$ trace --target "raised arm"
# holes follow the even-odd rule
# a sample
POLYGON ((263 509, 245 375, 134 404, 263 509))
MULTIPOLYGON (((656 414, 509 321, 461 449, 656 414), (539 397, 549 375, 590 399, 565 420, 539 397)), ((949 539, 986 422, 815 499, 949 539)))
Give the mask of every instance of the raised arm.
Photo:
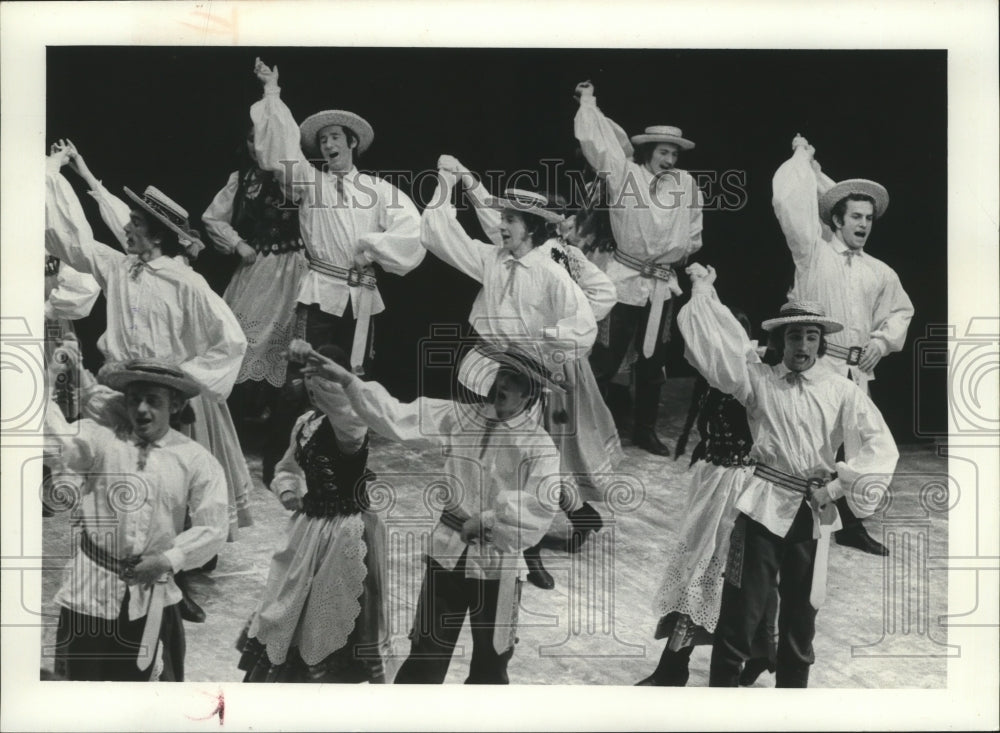
POLYGON ((439 187, 421 217, 421 242, 426 249, 457 269, 480 282, 483 281, 486 258, 495 256, 496 252, 494 247, 473 239, 467 235, 457 220, 455 210, 450 201, 451 189, 453 181, 449 174, 442 172, 439 176, 439 187))
POLYGON ((772 205, 796 266, 807 266, 813 254, 815 245, 822 235, 822 225, 819 215, 818 203, 819 183, 814 166, 814 149, 802 136, 797 136, 793 142, 793 156, 780 166, 774 175, 772 183, 773 193, 772 205))
POLYGON ((254 146, 258 164, 263 169, 273 172, 289 197, 294 198, 304 197, 308 199, 318 185, 319 171, 308 162, 301 150, 300 129, 288 108, 281 99, 277 67, 270 69, 258 58, 255 63, 254 71, 263 84, 263 98, 251 106, 250 114, 254 127, 254 146))
POLYGON ((46 213, 45 245, 47 251, 80 272, 92 274, 102 288, 106 287, 108 274, 125 255, 95 240, 92 231, 77 197, 69 183, 60 173, 62 159, 55 155, 48 158, 46 164, 46 213))
POLYGON ((127 252, 125 228, 130 218, 130 208, 126 203, 111 194, 90 170, 85 160, 71 141, 65 140, 69 165, 82 179, 88 187, 90 195, 94 198, 98 205, 100 215, 105 224, 112 233, 121 248, 127 252))
POLYGON ((729 309, 718 300, 713 284, 715 277, 714 268, 693 264, 686 269, 693 282, 690 301, 678 312, 678 325, 685 342, 685 357, 705 378, 710 386, 733 396, 746 407, 754 398, 749 363, 759 361, 744 329, 729 309))
POLYGON ((358 253, 366 264, 377 263, 388 272, 402 276, 413 270, 423 261, 426 251, 421 244, 421 224, 420 215, 409 197, 386 181, 376 179, 375 187, 377 197, 379 231, 364 234, 358 238, 358 253))
POLYGON ((455 175, 461 184, 473 205, 477 218, 487 237, 492 244, 499 246, 501 242, 500 228, 501 218, 499 210, 488 206, 489 193, 479 179, 463 164, 453 156, 445 154, 439 157, 438 164, 439 170, 447 171, 455 175))
POLYGON ((489 508, 482 512, 481 519, 483 526, 492 531, 492 543, 500 550, 506 553, 518 553, 537 544, 545 534, 559 508, 557 483, 560 479, 559 455, 553 444, 545 446, 531 447, 526 451, 513 488, 499 492, 489 508))
POLYGON ((580 104, 574 122, 574 131, 586 160, 595 171, 607 173, 607 182, 612 196, 617 196, 624 185, 629 161, 615 133, 614 126, 597 106, 593 85, 588 82, 582 82, 575 88, 580 104))

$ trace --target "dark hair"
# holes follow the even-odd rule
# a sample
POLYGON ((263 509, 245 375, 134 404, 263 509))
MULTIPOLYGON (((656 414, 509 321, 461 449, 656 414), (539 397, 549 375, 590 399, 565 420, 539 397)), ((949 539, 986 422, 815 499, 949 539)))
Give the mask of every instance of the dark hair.
POLYGON ((548 222, 543 218, 528 211, 524 211, 508 208, 504 211, 509 211, 520 217, 530 237, 533 249, 545 243, 550 237, 548 222))
POLYGON ((186 250, 181 246, 178 236, 175 232, 166 226, 156 218, 140 207, 131 209, 140 215, 146 223, 150 238, 159 238, 158 246, 162 255, 170 257, 174 257, 187 254, 186 250))
POLYGON ((634 146, 633 161, 640 166, 648 163, 657 144, 654 141, 640 144, 634 146))
MULTIPOLYGON (((772 329, 768 334, 767 349, 780 361, 783 356, 784 348, 784 338, 785 332, 789 325, 796 325, 794 324, 786 324, 772 329)), ((824 356, 827 350, 827 343, 825 333, 821 328, 820 342, 817 354, 818 358, 824 356)))
POLYGON ((847 202, 854 201, 868 202, 872 205, 873 215, 875 208, 875 201, 873 197, 863 194, 852 193, 838 201, 831 210, 831 219, 834 223, 836 228, 843 227, 843 219, 846 212, 847 202), (836 223, 839 218, 840 224, 836 223))
MULTIPOLYGON (((345 125, 328 125, 324 127, 337 127, 341 129, 348 142, 349 147, 352 155, 352 163, 356 164, 360 157, 361 153, 359 148, 360 140, 357 134, 345 125)), ((325 163, 322 154, 319 150, 318 139, 320 131, 317 131, 317 140, 315 142, 317 150, 316 160, 321 168, 325 163)))
POLYGON ((493 383, 487 395, 487 403, 493 403, 496 397, 497 384, 504 378, 517 387, 521 395, 528 397, 524 410, 530 409, 538 400, 541 396, 542 390, 541 385, 525 371, 508 364, 502 364, 498 370, 493 383))

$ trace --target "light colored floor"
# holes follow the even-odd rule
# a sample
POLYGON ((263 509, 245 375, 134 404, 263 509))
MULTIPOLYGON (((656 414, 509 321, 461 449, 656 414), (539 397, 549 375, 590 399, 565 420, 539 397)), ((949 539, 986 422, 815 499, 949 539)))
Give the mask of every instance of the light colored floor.
MULTIPOLYGON (((652 671, 663 645, 651 637, 656 622, 650 605, 685 504, 687 459, 661 459, 632 447, 625 439, 626 458, 619 470, 642 494, 619 496, 620 508, 604 531, 575 556, 545 549, 543 557, 558 586, 547 592, 526 584, 520 614, 519 643, 509 669, 512 684, 631 685, 652 671)), ((948 524, 944 512, 928 512, 920 501, 927 476, 946 472, 948 463, 930 448, 904 448, 892 489, 893 505, 867 524, 872 535, 889 543, 893 555, 885 559, 831 545, 827 601, 819 613, 810 686, 836 688, 938 688, 946 686, 946 629, 937 621, 947 610, 947 574, 934 568, 935 559, 946 556, 948 524)), ((187 624, 186 676, 189 681, 239 681, 235 643, 265 581, 271 555, 282 541, 287 513, 260 482, 260 460, 248 457, 257 484, 251 498, 255 526, 242 530, 239 541, 226 546, 212 575, 197 578, 192 586, 209 618, 204 625, 187 624)), ((385 517, 388 523, 434 516, 424 503, 425 488, 443 464, 442 457, 413 451, 377 438, 372 443, 370 466, 379 476, 393 483, 397 502, 385 517)), ((421 577, 419 554, 400 540, 389 557, 390 625, 396 657, 387 661, 391 677, 409 649, 406 638, 421 577)), ((44 521, 44 547, 50 562, 43 574, 44 611, 54 614, 43 634, 43 646, 54 642, 56 607, 50 602, 59 584, 62 558, 71 553, 73 540, 65 514, 44 521)), ((687 408, 691 379, 669 380, 661 413, 660 432, 673 447, 687 408)), ((460 684, 467 674, 471 637, 465 628, 446 681, 460 684)), ((701 646, 692 656, 690 686, 706 686, 710 648, 701 646)), ((773 676, 765 674, 756 685, 773 686, 773 676)))

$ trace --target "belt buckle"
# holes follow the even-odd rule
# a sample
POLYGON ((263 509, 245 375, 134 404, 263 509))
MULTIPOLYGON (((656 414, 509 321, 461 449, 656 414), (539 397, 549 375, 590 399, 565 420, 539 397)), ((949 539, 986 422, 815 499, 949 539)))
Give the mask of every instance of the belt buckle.
POLYGON ((362 279, 362 273, 351 267, 348 271, 347 282, 349 286, 357 286, 361 285, 362 279))
POLYGON ((862 351, 862 347, 858 346, 853 346, 848 348, 848 355, 846 361, 847 365, 854 366, 859 364, 862 351))
POLYGON ((648 263, 644 263, 641 269, 640 268, 640 273, 643 277, 650 278, 654 276, 656 270, 656 266, 652 264, 648 263))

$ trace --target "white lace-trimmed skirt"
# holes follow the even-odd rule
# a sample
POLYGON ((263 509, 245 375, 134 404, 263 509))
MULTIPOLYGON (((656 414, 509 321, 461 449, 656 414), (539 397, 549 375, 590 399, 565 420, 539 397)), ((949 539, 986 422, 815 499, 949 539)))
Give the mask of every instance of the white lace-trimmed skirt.
POLYGON ((233 312, 246 336, 248 347, 236 382, 253 381, 266 381, 276 387, 284 386, 288 362, 283 355, 293 337, 295 310, 301 280, 307 270, 304 254, 300 251, 258 256, 253 264, 239 266, 222 297, 233 312))
POLYGON ((229 518, 228 541, 235 541, 238 528, 253 525, 249 504, 252 481, 233 421, 226 402, 213 399, 200 394, 189 401, 197 421, 183 431, 208 450, 221 464, 225 474, 228 494, 229 518))
POLYGON ((664 577, 654 599, 654 611, 659 619, 671 613, 683 614, 710 633, 714 632, 720 611, 725 569, 729 550, 730 536, 738 512, 735 504, 746 479, 743 467, 724 467, 698 460, 691 470, 691 483, 682 526, 676 543, 667 560, 664 577))
POLYGON ((367 512, 347 516, 309 517, 300 512, 292 517, 285 547, 273 555, 266 586, 247 635, 262 644, 272 665, 283 665, 292 647, 307 665, 318 665, 344 647, 356 626, 358 643, 379 644, 386 638, 387 623, 384 603, 383 568, 385 555, 382 525, 377 515, 367 512))

